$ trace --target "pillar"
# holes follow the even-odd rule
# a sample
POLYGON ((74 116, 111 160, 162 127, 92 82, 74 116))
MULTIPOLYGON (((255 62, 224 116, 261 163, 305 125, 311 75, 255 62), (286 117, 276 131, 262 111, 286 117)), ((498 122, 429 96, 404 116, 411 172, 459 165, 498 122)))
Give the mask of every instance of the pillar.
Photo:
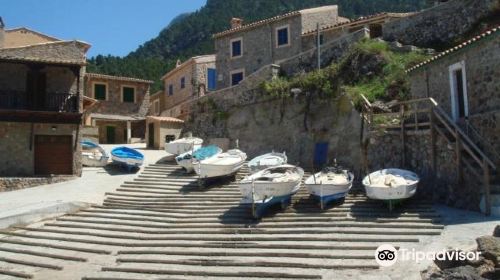
POLYGON ((130 144, 131 142, 131 121, 127 121, 127 143, 130 144))

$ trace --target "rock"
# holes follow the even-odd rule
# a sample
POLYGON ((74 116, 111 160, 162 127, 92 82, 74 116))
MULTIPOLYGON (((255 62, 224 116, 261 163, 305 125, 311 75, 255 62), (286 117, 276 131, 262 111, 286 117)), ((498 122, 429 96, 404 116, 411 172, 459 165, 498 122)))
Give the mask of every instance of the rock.
POLYGON ((471 266, 460 266, 462 267, 457 267, 449 269, 434 272, 427 276, 427 278, 422 279, 429 280, 487 280, 487 278, 480 276, 475 268, 471 266))
MULTIPOLYGON (((461 261, 459 260, 449 259, 445 258, 444 260, 434 260, 434 263, 442 270, 468 265, 468 262, 465 260, 461 261)), ((448 252, 453 252, 453 251, 458 253, 461 250, 451 250, 448 252)))
POLYGON ((497 225, 494 230, 493 235, 495 237, 500 237, 500 225, 497 225))
POLYGON ((376 112, 390 112, 390 110, 388 106, 381 101, 377 100, 372 103, 372 107, 375 113, 376 112))
POLYGON ((499 265, 500 257, 500 239, 499 237, 489 236, 484 236, 477 238, 476 241, 478 245, 478 249, 481 253, 483 257, 490 260, 494 262, 496 267, 500 266, 499 265))

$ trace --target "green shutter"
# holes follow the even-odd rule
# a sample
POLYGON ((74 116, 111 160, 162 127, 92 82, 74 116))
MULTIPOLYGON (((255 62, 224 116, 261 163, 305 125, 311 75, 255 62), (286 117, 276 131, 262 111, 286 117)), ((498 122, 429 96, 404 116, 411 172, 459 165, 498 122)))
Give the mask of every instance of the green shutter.
POLYGON ((94 98, 98 100, 106 100, 106 85, 102 84, 94 84, 94 98))
POLYGON ((130 87, 123 87, 123 102, 131 102, 131 103, 135 102, 135 89, 130 87))

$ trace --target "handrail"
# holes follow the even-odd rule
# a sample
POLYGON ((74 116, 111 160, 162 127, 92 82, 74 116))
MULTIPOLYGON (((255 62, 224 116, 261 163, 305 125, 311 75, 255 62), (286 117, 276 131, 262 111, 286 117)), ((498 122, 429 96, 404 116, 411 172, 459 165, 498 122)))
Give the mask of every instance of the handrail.
MULTIPOLYGON (((479 165, 483 166, 484 165, 483 161, 478 161, 477 157, 473 154, 474 152, 480 155, 489 166, 494 170, 496 170, 496 166, 491 159, 482 152, 482 151, 463 131, 448 115, 438 104, 433 98, 427 97, 429 98, 421 98, 405 101, 398 102, 390 106, 394 107, 398 105, 402 105, 415 104, 425 102, 429 102, 433 112, 450 133, 456 138, 459 137, 461 138, 463 142, 469 146, 471 150, 466 149, 473 158, 477 161, 479 165)), ((366 106, 370 109, 369 113, 373 115, 373 109, 371 104, 365 96, 361 93, 361 97, 366 106)))
POLYGON ((466 129, 466 133, 470 138, 470 133, 468 133, 469 131, 473 132, 475 138, 478 138, 481 143, 481 145, 486 145, 488 148, 488 152, 492 153, 495 157, 496 160, 500 162, 500 155, 495 149, 493 146, 488 140, 484 139, 471 123, 470 123, 468 119, 466 119, 465 122, 466 129))

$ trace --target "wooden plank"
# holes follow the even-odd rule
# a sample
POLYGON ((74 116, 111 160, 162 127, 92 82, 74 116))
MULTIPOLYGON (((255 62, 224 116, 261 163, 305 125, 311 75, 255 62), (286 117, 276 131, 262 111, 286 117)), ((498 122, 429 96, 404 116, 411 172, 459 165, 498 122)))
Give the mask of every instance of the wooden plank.
POLYGON ((406 148, 405 129, 405 125, 404 116, 405 110, 404 105, 401 105, 400 107, 401 121, 401 149, 402 159, 401 166, 404 167, 406 166, 406 155, 405 150, 406 152, 405 146, 406 148))

